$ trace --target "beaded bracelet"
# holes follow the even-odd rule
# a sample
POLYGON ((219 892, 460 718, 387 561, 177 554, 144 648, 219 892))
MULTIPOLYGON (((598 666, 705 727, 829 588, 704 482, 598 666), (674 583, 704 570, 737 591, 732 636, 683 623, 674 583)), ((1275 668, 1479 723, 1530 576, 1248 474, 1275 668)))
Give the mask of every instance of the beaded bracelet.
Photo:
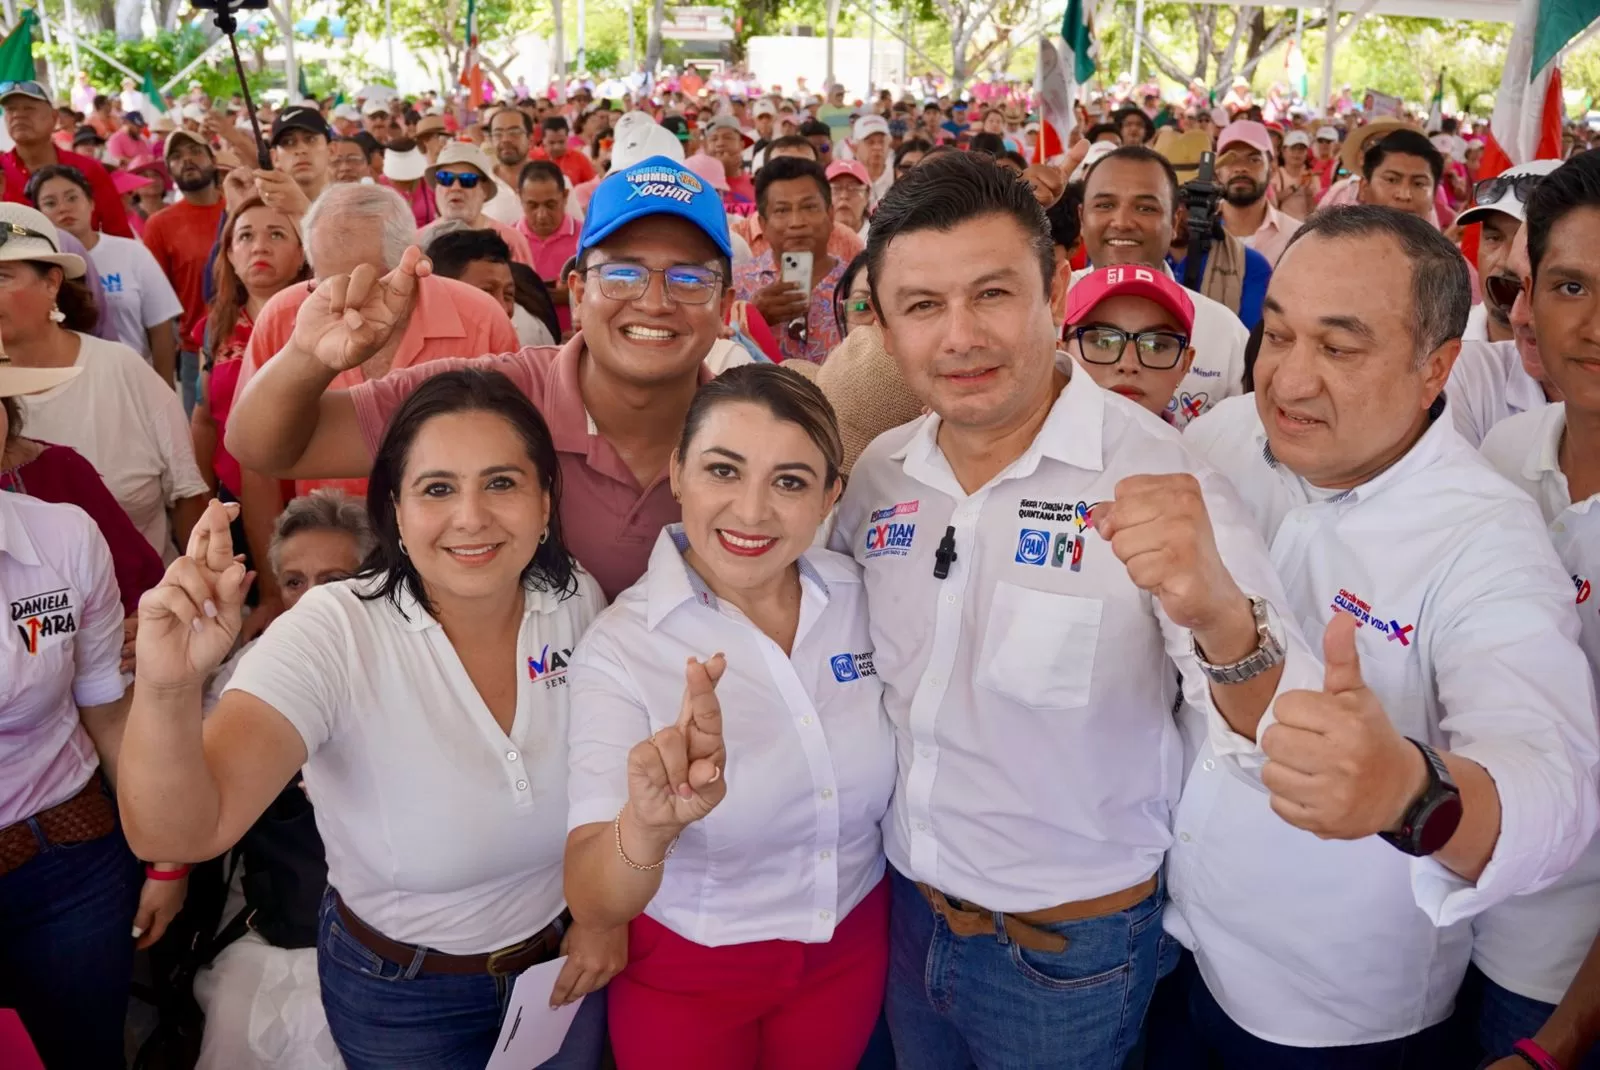
POLYGON ((622 810, 620 809, 613 822, 616 848, 619 857, 631 868, 637 871, 646 872, 656 870, 661 868, 674 851, 678 841, 677 836, 669 844, 661 860, 651 865, 641 865, 629 858, 623 847, 621 825, 622 810))

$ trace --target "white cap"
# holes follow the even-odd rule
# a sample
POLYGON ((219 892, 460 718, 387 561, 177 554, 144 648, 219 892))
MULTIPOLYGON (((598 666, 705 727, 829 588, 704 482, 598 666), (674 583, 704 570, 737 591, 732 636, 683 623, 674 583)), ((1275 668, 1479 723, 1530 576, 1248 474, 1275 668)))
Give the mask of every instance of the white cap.
POLYGON ((774 117, 777 113, 777 106, 769 99, 763 98, 755 102, 753 109, 753 115, 757 117, 765 115, 774 117))
POLYGON ((1308 147, 1310 146, 1310 137, 1303 130, 1293 130, 1284 135, 1282 144, 1285 148, 1297 145, 1308 147))
POLYGON ((389 113, 389 103, 388 98, 376 97, 366 101, 362 108, 362 115, 369 116, 389 113))
POLYGON ((866 114, 856 119, 853 127, 852 140, 856 142, 862 142, 866 137, 876 134, 889 135, 888 123, 882 116, 875 114, 866 114))
POLYGON ((1339 141, 1339 133, 1337 129, 1331 126, 1322 126, 1315 133, 1316 140, 1327 140, 1337 142, 1339 141))
MULTIPOLYGON (((1502 183, 1498 198, 1489 202, 1476 202, 1457 216, 1455 222, 1463 225, 1482 221, 1491 212, 1500 212, 1511 216, 1521 222, 1525 222, 1526 205, 1524 199, 1518 196, 1514 183, 1502 183)), ((1528 175, 1542 176, 1550 174, 1562 164, 1561 160, 1544 159, 1531 161, 1527 163, 1509 168, 1497 177, 1505 179, 1528 175)), ((1487 179, 1477 185, 1491 181, 1487 179)))
POLYGON ((359 121, 361 117, 359 109, 349 104, 341 104, 333 110, 332 115, 333 119, 339 119, 349 121, 359 121))
POLYGON ((661 126, 647 113, 636 111, 624 114, 614 127, 611 172, 615 173, 658 155, 677 161, 685 159, 682 144, 673 133, 661 126))

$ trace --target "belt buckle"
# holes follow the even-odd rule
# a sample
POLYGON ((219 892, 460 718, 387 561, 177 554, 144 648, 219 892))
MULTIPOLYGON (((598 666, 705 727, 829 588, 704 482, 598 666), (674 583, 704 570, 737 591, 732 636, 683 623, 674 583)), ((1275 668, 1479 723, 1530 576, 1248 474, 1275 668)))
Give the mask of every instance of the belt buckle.
POLYGON ((486 963, 486 972, 493 976, 505 976, 516 971, 503 965, 515 957, 524 954, 528 949, 530 942, 526 940, 515 945, 489 953, 486 963))

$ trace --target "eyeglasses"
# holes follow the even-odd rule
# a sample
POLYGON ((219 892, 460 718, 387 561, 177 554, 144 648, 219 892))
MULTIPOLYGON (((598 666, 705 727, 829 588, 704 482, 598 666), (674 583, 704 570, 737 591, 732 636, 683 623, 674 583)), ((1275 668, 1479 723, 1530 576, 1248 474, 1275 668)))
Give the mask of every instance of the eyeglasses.
POLYGON ((17 93, 35 97, 47 102, 50 100, 50 94, 47 88, 38 81, 30 80, 13 80, 0 82, 0 98, 17 93))
POLYGON ((676 304, 702 305, 711 301, 719 291, 722 277, 720 272, 693 265, 677 265, 660 269, 653 269, 640 264, 625 262, 609 262, 588 267, 587 272, 598 274, 601 294, 610 300, 633 301, 642 298, 648 290, 652 276, 661 274, 666 296, 676 304))
POLYGON ((444 170, 435 171, 434 178, 438 185, 448 188, 452 187, 458 182, 463 190, 471 190, 477 187, 483 177, 475 172, 456 172, 444 170))
POLYGON ((1519 203, 1526 203, 1528 196, 1543 176, 1531 174, 1501 175, 1478 182, 1473 189, 1474 206, 1488 206, 1500 201, 1508 189, 1519 203))
POLYGON ((1517 298, 1523 292, 1523 285, 1520 279, 1499 275, 1489 275, 1481 280, 1486 295, 1503 311, 1509 313, 1517 298))
POLYGON ((1130 339, 1135 343, 1137 360, 1141 366, 1152 370, 1169 370, 1177 365, 1190 339, 1176 332, 1160 331, 1126 332, 1116 328, 1091 326, 1074 328, 1073 333, 1082 359, 1092 364, 1113 365, 1120 361, 1130 339))
POLYGON ((51 247, 52 252, 59 253, 59 248, 53 240, 46 234, 8 222, 0 222, 0 248, 4 247, 9 241, 15 238, 32 238, 41 240, 51 247))

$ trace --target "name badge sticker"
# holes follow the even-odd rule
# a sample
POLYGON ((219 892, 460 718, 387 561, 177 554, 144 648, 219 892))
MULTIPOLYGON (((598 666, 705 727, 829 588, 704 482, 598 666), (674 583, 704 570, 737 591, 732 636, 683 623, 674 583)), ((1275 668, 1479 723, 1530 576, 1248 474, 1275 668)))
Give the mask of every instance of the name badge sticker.
POLYGON ((11 602, 9 606, 11 623, 17 628, 25 650, 31 656, 36 656, 44 650, 65 642, 78 630, 77 609, 73 601, 73 593, 68 587, 27 596, 11 602))

